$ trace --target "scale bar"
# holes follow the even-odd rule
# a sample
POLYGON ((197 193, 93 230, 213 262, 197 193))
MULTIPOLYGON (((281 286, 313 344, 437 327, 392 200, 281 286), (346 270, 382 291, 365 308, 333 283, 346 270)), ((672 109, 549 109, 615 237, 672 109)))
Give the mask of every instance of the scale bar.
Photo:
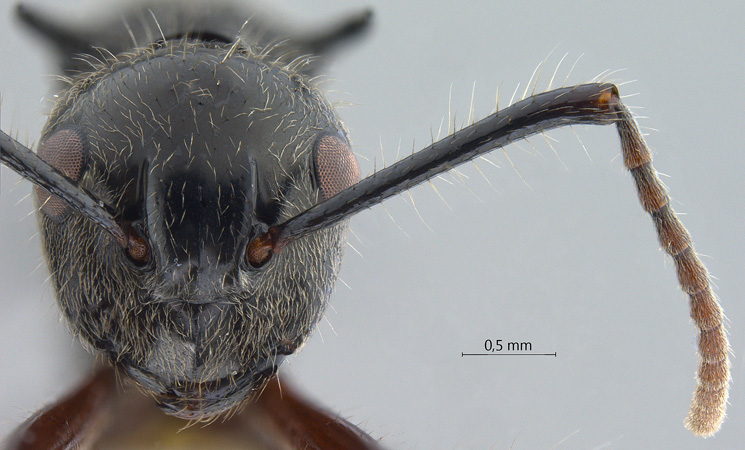
POLYGON ((462 357, 469 356, 552 356, 557 357, 557 352, 551 353, 504 353, 500 352, 488 353, 463 353, 462 351, 461 355, 462 357))

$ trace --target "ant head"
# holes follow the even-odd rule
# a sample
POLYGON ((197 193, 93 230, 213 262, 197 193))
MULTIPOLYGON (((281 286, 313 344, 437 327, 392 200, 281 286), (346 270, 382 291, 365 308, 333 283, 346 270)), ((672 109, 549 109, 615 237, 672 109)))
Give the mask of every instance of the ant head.
POLYGON ((43 236, 61 307, 73 330, 89 345, 106 353, 110 360, 126 370, 171 413, 189 419, 203 419, 225 411, 240 403, 275 373, 284 356, 292 353, 306 340, 320 318, 335 281, 344 243, 345 221, 283 243, 281 252, 263 244, 272 228, 359 181, 359 170, 341 123, 325 100, 292 68, 275 64, 234 45, 179 40, 166 42, 106 63, 75 84, 55 107, 42 139, 39 155, 80 188, 110 210, 124 237, 116 238, 42 188, 38 189, 43 236))

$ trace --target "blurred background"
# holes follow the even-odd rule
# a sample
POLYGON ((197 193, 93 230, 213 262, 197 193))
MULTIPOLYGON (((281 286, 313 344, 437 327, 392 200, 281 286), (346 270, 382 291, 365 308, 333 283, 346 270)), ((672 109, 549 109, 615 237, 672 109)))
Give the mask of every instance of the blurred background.
MULTIPOLYGON (((341 276, 325 319, 307 346, 280 370, 309 396, 354 422, 393 449, 715 449, 740 447, 745 424, 743 267, 745 135, 741 99, 745 97, 745 37, 741 32, 745 5, 735 1, 711 6, 696 2, 677 3, 568 1, 559 3, 419 1, 272 1, 271 11, 297 25, 319 26, 346 13, 372 6, 375 26, 367 38, 334 59, 325 85, 349 129, 364 174, 428 144, 441 127, 447 131, 449 109, 458 128, 468 121, 472 103, 475 119, 493 112, 497 90, 505 106, 516 89, 520 98, 539 63, 537 90, 544 90, 556 70, 554 85, 587 82, 599 75, 617 83, 639 119, 674 203, 713 276, 730 325, 733 380, 727 419, 718 435, 704 441, 682 427, 694 386, 696 334, 671 261, 659 248, 651 221, 638 204, 631 177, 623 169, 615 128, 585 127, 550 132, 547 139, 540 135, 460 169, 462 175, 445 175, 433 182, 443 199, 428 185, 419 187, 404 195, 355 216, 341 276), (461 352, 482 352, 485 339, 531 342, 534 352, 558 353, 556 357, 517 357, 461 358, 461 352)), ((4 436, 32 412, 61 395, 89 371, 90 359, 70 336, 54 303, 40 249, 29 184, 1 168, 0 233, 0 434, 4 436)), ((55 64, 50 52, 13 19, 14 1, 0 0, 2 130, 35 145, 49 109, 55 64)), ((59 13, 60 19, 89 21, 109 11, 108 2, 35 0, 28 2, 59 13)))

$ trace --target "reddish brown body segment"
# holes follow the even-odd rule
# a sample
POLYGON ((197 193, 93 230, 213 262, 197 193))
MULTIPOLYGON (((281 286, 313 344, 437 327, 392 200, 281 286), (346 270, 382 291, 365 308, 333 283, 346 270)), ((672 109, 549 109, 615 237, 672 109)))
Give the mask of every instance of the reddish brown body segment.
POLYGON ((271 419, 275 427, 279 428, 284 436, 288 437, 294 448, 301 448, 310 450, 335 449, 356 449, 363 450, 380 448, 373 439, 358 427, 336 414, 332 415, 319 409, 298 395, 289 387, 285 384, 280 385, 278 378, 273 378, 257 401, 257 406, 266 413, 266 417, 271 419))
POLYGON ((115 377, 113 369, 104 369, 95 374, 75 391, 47 409, 29 418, 10 438, 7 446, 7 450, 53 450, 76 449, 84 446, 96 439, 102 428, 110 417, 112 403, 116 395, 115 377))

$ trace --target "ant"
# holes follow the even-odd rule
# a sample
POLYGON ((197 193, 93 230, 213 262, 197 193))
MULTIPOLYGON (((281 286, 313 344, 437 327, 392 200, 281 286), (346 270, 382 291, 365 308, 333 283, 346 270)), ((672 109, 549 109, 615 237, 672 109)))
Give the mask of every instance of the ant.
POLYGON ((495 299, 495 301, 496 301, 496 300, 495 299))

